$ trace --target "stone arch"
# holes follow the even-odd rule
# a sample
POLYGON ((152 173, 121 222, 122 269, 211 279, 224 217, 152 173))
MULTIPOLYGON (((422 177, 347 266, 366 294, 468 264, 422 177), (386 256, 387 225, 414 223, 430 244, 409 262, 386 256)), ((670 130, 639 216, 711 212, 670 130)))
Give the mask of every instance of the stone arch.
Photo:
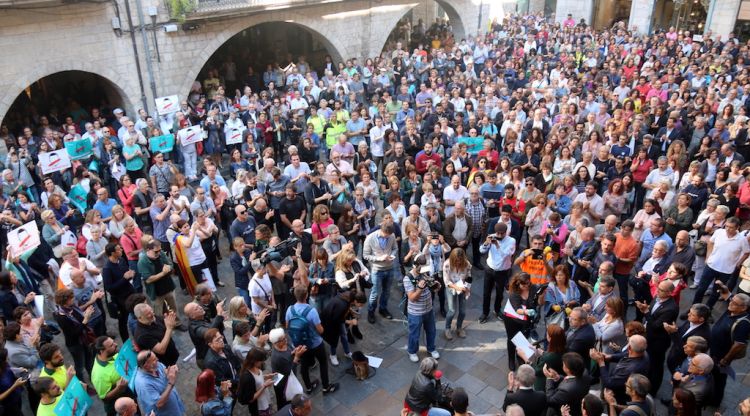
POLYGON ((445 0, 433 0, 444 10, 448 17, 454 32, 457 41, 461 39, 466 37, 469 33, 466 29, 471 22, 464 22, 464 20, 453 5, 449 1, 445 0))
MULTIPOLYGON (((464 18, 457 10, 458 6, 454 6, 449 0, 431 0, 438 4, 446 13, 452 26, 457 41, 467 36, 467 23, 464 18)), ((399 15, 393 20, 392 25, 389 21, 390 28, 382 38, 377 39, 377 44, 371 48, 371 56, 374 56, 380 53, 386 45, 388 34, 403 17, 418 5, 418 3, 413 3, 408 5, 409 7, 401 11, 399 15)), ((466 0, 452 0, 460 2, 466 0)))
POLYGON ((131 114, 142 105, 137 96, 132 96, 126 91, 138 91, 137 86, 129 85, 129 81, 109 66, 97 66, 81 61, 76 62, 71 60, 63 62, 49 64, 23 72, 18 73, 18 78, 14 81, 0 98, 0 120, 4 119, 15 101, 28 87, 41 80, 50 76, 67 72, 78 72, 104 80, 113 91, 122 101, 120 105, 125 108, 127 113, 131 114))
POLYGON ((341 48, 335 45, 330 39, 335 39, 324 26, 318 27, 313 23, 308 22, 309 17, 296 13, 285 12, 281 13, 264 14, 241 19, 230 25, 220 33, 212 37, 206 45, 200 52, 197 57, 200 62, 200 66, 194 65, 188 68, 182 82, 178 84, 180 96, 187 93, 205 65, 215 52, 234 36, 245 30, 263 23, 276 23, 284 25, 293 25, 312 33, 314 37, 324 45, 335 62, 342 62, 341 48))

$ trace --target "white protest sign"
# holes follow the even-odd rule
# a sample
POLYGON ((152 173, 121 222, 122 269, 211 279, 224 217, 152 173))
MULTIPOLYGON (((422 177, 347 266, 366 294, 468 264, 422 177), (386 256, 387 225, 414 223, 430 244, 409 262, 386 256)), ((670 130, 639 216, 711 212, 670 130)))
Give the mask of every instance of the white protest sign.
POLYGON ((178 135, 181 145, 184 146, 201 141, 203 139, 201 126, 197 125, 195 126, 191 126, 187 128, 179 130, 178 135))
POLYGON ((226 137, 226 145, 241 143, 242 139, 244 128, 234 128, 232 129, 226 129, 225 133, 226 137))
POLYGON ((71 167, 70 157, 65 149, 60 149, 50 152, 39 153, 39 159, 41 166, 42 173, 45 175, 51 173, 60 171, 71 167))
POLYGON ((40 245, 40 234, 36 222, 31 221, 9 232, 7 236, 11 255, 16 257, 40 245))
POLYGON ((170 114, 178 111, 179 107, 179 97, 176 95, 169 96, 161 97, 155 99, 158 114, 163 115, 170 114))

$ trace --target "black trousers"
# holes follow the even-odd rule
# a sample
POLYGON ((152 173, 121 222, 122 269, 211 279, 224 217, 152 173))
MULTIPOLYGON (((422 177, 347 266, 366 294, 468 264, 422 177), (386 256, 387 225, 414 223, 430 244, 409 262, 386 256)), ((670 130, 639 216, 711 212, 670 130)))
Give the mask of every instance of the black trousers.
POLYGON ((491 299, 493 290, 496 292, 493 310, 495 314, 499 314, 501 310, 505 287, 506 287, 511 269, 499 271, 494 270, 488 267, 485 271, 483 286, 483 299, 482 316, 488 316, 489 314, 491 299))
POLYGON ((651 388, 650 392, 653 397, 655 397, 663 381, 665 357, 670 345, 669 339, 661 339, 650 344, 647 350, 649 357, 650 367, 648 377, 651 384, 651 388))
POLYGON ((321 344, 315 348, 309 349, 303 354, 301 365, 301 374, 306 388, 310 388, 312 386, 309 371, 316 359, 318 361, 321 381, 324 388, 329 387, 328 364, 328 360, 325 347, 325 342, 321 342, 321 344))

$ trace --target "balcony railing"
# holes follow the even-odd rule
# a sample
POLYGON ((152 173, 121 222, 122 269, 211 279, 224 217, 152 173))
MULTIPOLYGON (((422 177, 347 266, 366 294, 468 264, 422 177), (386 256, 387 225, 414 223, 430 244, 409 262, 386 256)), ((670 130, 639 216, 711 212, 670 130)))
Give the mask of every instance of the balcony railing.
POLYGON ((185 18, 191 20, 197 18, 204 18, 208 15, 213 16, 241 11, 242 12, 255 12, 276 10, 307 5, 345 1, 347 0, 166 0, 167 5, 171 16, 178 19, 185 18))

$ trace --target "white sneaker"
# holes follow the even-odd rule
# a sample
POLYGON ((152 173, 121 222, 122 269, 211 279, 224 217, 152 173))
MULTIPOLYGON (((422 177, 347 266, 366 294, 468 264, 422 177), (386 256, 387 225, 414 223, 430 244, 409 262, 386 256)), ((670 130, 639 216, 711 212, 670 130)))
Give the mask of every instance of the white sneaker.
POLYGON ((338 366, 339 364, 339 362, 336 355, 332 355, 328 358, 330 358, 330 361, 333 366, 338 366))
POLYGON ((419 361, 419 358, 417 354, 411 354, 410 352, 409 357, 410 361, 414 362, 415 363, 419 361))
POLYGON ((352 357, 352 353, 350 352, 345 354, 347 358, 351 359, 352 357))
POLYGON ((436 350, 435 350, 430 353, 433 358, 437 360, 438 359, 440 358, 440 355, 438 351, 436 350))

